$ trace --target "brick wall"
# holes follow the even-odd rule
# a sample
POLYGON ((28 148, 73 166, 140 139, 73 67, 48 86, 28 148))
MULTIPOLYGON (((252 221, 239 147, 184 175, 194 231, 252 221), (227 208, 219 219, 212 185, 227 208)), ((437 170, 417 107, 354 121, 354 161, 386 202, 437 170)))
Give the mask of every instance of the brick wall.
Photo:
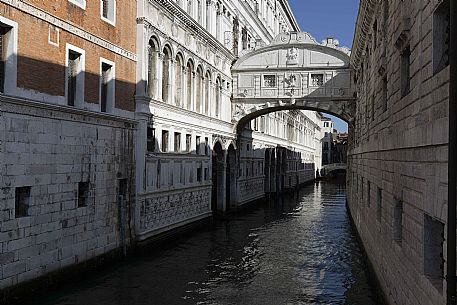
MULTIPOLYGON (((19 88, 52 96, 65 96, 65 88, 66 45, 70 44, 85 50, 85 86, 84 99, 86 103, 99 104, 100 68, 100 57, 115 62, 116 68, 116 93, 115 104, 116 108, 129 111, 134 111, 135 107, 133 98, 135 93, 136 71, 136 61, 121 55, 109 49, 96 44, 85 38, 86 34, 76 35, 33 16, 25 10, 20 10, 0 2, 0 12, 4 12, 2 16, 18 23, 17 85, 19 88)), ((134 1, 117 1, 118 5, 117 9, 118 13, 124 8, 125 15, 118 16, 115 28, 111 25, 104 30, 108 23, 100 20, 100 16, 93 13, 93 8, 89 5, 84 16, 82 25, 85 31, 101 39, 105 39, 111 44, 133 53, 135 52, 135 20, 134 15, 137 9, 133 5, 134 1)), ((64 9, 50 10, 51 16, 64 17, 64 9)), ((41 3, 48 10, 48 2, 28 1, 41 3)), ((78 23, 73 19, 65 19, 71 24, 78 23)), ((52 6, 59 6, 63 4, 53 4, 52 6)), ((76 13, 69 13, 69 17, 76 13)), ((68 11, 76 10, 72 8, 68 11)))

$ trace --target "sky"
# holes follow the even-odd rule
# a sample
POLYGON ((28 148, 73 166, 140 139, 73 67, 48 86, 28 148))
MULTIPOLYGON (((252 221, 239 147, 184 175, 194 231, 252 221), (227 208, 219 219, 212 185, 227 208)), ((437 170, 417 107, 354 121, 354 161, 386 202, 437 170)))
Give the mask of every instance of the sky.
MULTIPOLYGON (((289 0, 290 5, 298 23, 300 24, 301 31, 308 32, 319 42, 330 36, 340 41, 340 46, 345 46, 351 48, 353 39, 359 4, 359 0, 289 0)), ((336 129, 341 132, 347 131, 347 124, 343 121, 330 115, 324 114, 324 115, 332 118, 335 122, 336 129)))

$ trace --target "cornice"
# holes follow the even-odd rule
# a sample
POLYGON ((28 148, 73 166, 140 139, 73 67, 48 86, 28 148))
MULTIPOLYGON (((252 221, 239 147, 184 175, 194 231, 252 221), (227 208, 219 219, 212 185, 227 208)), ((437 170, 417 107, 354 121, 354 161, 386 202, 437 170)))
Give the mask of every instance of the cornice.
MULTIPOLYGON (((138 123, 136 120, 107 113, 97 112, 92 111, 71 106, 52 104, 20 97, 16 97, 2 94, 0 94, 0 103, 15 105, 21 107, 26 107, 44 110, 49 111, 55 111, 59 113, 65 114, 87 116, 91 117, 95 119, 104 119, 109 121, 113 121, 120 122, 134 126, 138 123)), ((0 110, 0 117, 2 112, 15 112, 12 110, 6 110, 3 106, 0 110)), ((78 120, 74 117, 66 118, 52 117, 57 119, 74 120, 78 120)), ((99 125, 103 125, 101 121, 97 121, 96 124, 99 125)), ((88 121, 85 122, 89 124, 95 124, 88 121)), ((30 116, 34 116, 34 114, 29 113, 30 116)), ((23 114, 23 111, 17 113, 23 114)))
MULTIPOLYGON (((188 54, 193 56, 194 58, 198 58, 200 61, 205 63, 208 68, 211 68, 212 73, 217 71, 221 76, 224 76, 224 79, 232 79, 230 74, 225 73, 224 69, 220 69, 214 64, 209 60, 205 58, 200 54, 196 53, 196 52, 180 42, 172 36, 171 37, 166 33, 162 30, 154 25, 147 19, 143 17, 139 17, 141 18, 137 18, 137 24, 142 24, 155 30, 157 34, 160 34, 165 37, 168 37, 169 41, 173 42, 180 46, 183 50, 184 48, 188 54)), ((232 63, 235 58, 230 57, 229 59, 232 63)), ((211 48, 211 52, 217 54, 215 50, 211 48)))
POLYGON ((302 31, 301 30, 299 25, 293 13, 287 0, 280 0, 278 1, 282 4, 281 5, 288 16, 289 20, 290 21, 293 28, 292 30, 298 32, 302 31))
MULTIPOLYGON (((232 61, 236 58, 234 54, 215 38, 204 28, 197 22, 192 18, 180 7, 174 2, 170 0, 147 0, 151 4, 156 3, 160 5, 174 17, 178 19, 181 23, 185 24, 192 33, 197 36, 201 38, 206 42, 214 49, 216 49, 232 61)), ((136 22, 141 21, 147 19, 144 17, 139 17, 136 22)))
POLYGON ((1 3, 4 3, 14 8, 61 29, 69 33, 99 46, 128 59, 137 62, 137 57, 136 53, 126 49, 92 33, 89 32, 80 26, 72 23, 70 20, 64 20, 56 16, 33 5, 20 0, 0 0, 1 3))
POLYGON ((267 38, 268 41, 272 41, 274 37, 270 34, 263 23, 259 18, 257 14, 255 14, 254 10, 247 4, 245 0, 239 2, 241 3, 241 4, 245 10, 250 16, 257 24, 261 30, 261 31, 267 38))
POLYGON ((351 64, 353 68, 358 69, 362 58, 363 52, 366 46, 368 33, 371 29, 371 25, 373 21, 375 7, 378 1, 379 0, 361 0, 356 24, 356 28, 353 41, 353 46, 351 56, 351 64))

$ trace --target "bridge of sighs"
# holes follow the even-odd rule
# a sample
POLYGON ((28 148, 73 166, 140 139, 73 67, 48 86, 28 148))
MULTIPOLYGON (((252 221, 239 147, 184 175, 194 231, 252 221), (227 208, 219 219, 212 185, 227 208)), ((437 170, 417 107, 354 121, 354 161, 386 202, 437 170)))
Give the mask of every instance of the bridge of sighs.
POLYGON ((349 66, 350 56, 349 49, 340 47, 335 39, 329 38, 322 43, 319 43, 307 33, 290 32, 278 35, 270 45, 257 48, 240 57, 232 68, 233 84, 232 110, 233 115, 232 120, 240 131, 249 120, 273 111, 297 109, 322 111, 338 117, 351 124, 354 118, 355 108, 355 86, 353 74, 349 66))

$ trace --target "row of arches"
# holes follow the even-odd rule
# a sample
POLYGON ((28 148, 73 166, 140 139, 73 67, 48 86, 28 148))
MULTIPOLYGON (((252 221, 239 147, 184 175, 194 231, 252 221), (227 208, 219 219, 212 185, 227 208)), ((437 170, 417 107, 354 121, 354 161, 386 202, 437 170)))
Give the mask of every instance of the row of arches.
POLYGON ((147 95, 152 98, 176 106, 210 116, 216 117, 220 117, 220 113, 222 98, 222 77, 218 74, 214 74, 208 69, 204 69, 202 64, 196 65, 192 57, 186 60, 181 51, 174 55, 171 47, 167 44, 161 49, 157 38, 153 37, 149 40, 147 53, 148 59, 147 88, 147 95))

